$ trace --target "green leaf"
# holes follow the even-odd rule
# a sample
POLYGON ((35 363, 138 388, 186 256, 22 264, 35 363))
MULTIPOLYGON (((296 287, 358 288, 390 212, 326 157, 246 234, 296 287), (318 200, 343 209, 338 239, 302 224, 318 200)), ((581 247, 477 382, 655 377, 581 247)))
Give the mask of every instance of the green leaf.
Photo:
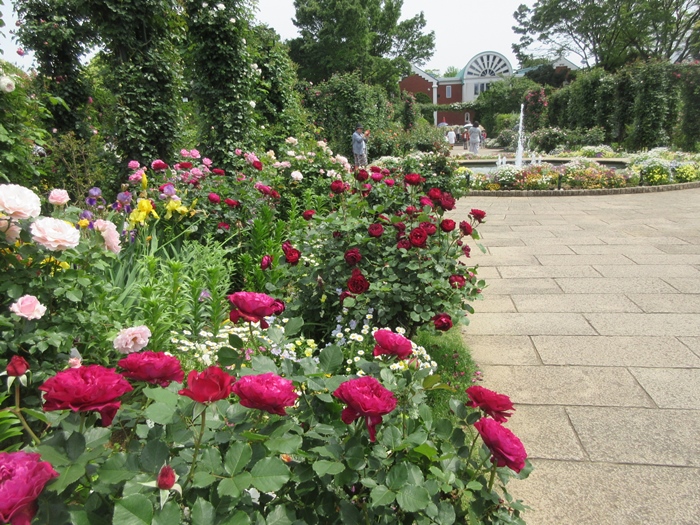
POLYGON ((55 466, 57 471, 60 473, 60 477, 53 482, 49 487, 49 489, 54 491, 58 494, 61 494, 67 487, 81 478, 85 472, 85 467, 82 465, 76 464, 72 464, 63 469, 55 466))
POLYGON ((343 302, 343 307, 346 308, 351 308, 355 306, 356 304, 356 302, 354 298, 350 297, 346 297, 343 302))
POLYGON ((78 289, 74 289, 66 291, 65 297, 69 300, 73 302, 78 302, 82 301, 83 294, 81 293, 83 292, 78 289))
POLYGON ((243 348, 245 344, 243 340, 238 335, 231 333, 228 338, 230 346, 234 348, 235 349, 239 349, 243 348))
POLYGON ((333 461, 325 460, 319 460, 314 462, 312 466, 314 470, 318 476, 322 476, 328 474, 334 475, 339 473, 343 471, 345 467, 342 463, 333 461))
POLYGON ((13 284, 8 287, 7 292, 6 292, 9 298, 13 299, 17 299, 22 296, 23 290, 22 286, 21 286, 17 284, 13 284))
POLYGON ((256 463, 251 470, 252 480, 252 485, 261 492, 277 492, 289 480, 291 476, 289 468, 278 457, 268 457, 261 460, 256 463))
POLYGON ((99 481, 110 484, 115 484, 133 478, 134 472, 126 467, 126 460, 124 455, 120 454, 111 457, 98 469, 99 481))
POLYGON ((293 521, 293 516, 284 505, 278 505, 270 512, 266 518, 266 525, 292 525, 293 521))
POLYGON ((231 475, 237 475, 248 463, 252 456, 252 447, 246 443, 235 442, 231 445, 225 456, 224 465, 226 472, 231 475))
POLYGON ((465 419, 467 416, 467 411, 463 401, 458 399, 452 398, 449 401, 449 407, 454 414, 460 419, 465 419))
POLYGON ((284 332, 286 337, 290 338, 298 334, 304 324, 304 320, 300 317, 296 317, 289 320, 286 324, 284 328, 284 332))
POLYGON ((433 416, 431 408, 426 404, 421 404, 419 407, 419 414, 423 420, 424 424, 429 431, 432 427, 433 420, 433 416))
POLYGON ((413 451, 423 455, 431 459, 437 455, 438 451, 433 447, 425 443, 424 443, 414 448, 413 451))
POLYGON ((359 470, 363 468, 366 464, 366 460, 364 452, 364 447, 360 446, 356 446, 347 450, 345 457, 346 462, 349 468, 353 470, 359 470))
POLYGON ((404 487, 408 480, 408 469, 404 463, 397 463, 392 467, 387 476, 386 480, 386 484, 389 489, 396 491, 404 487))
POLYGON ((440 383, 441 381, 441 376, 437 374, 433 374, 426 377, 423 382, 423 387, 425 390, 429 390, 434 386, 440 383))
POLYGON ((388 448, 393 450, 401 444, 403 436, 401 431, 397 428, 393 426, 387 426, 382 429, 381 442, 383 444, 388 448))
POLYGON ((341 499, 340 506, 340 513, 341 523, 346 524, 357 524, 361 523, 361 517, 360 512, 356 506, 349 502, 341 499))
POLYGON ((156 511, 153 520, 153 525, 172 525, 182 523, 182 518, 179 505, 173 501, 168 501, 160 511, 156 511))
POLYGON ((383 485, 379 485, 372 489, 370 494, 372 507, 385 506, 389 505, 395 501, 396 494, 383 485))
POLYGON ((167 425, 173 422, 173 418, 176 411, 176 407, 163 403, 157 402, 148 406, 144 412, 146 418, 160 425, 167 425))
POLYGON ((200 496, 192 507, 192 525, 214 525, 215 509, 213 505, 205 499, 200 496))
POLYGON ((178 401, 180 396, 174 392, 171 391, 164 388, 145 388, 143 391, 146 397, 160 403, 173 407, 177 406, 178 401))
POLYGON ((117 523, 121 525, 151 525, 153 517, 153 506, 150 500, 146 496, 139 494, 133 494, 123 498, 115 503, 113 518, 113 523, 117 523))
POLYGON ((343 353, 341 349, 334 345, 330 345, 322 350, 319 356, 319 361, 322 369, 328 373, 334 373, 343 363, 343 353))
POLYGON ((197 471, 193 478, 193 486, 196 488, 204 488, 212 484, 217 478, 209 473, 204 471, 197 471))
POLYGON ((242 359, 241 352, 229 347, 223 347, 218 350, 217 355, 217 360, 221 366, 230 366, 238 363, 242 359))
POLYGON ((228 496, 236 499, 240 497, 241 492, 238 486, 232 478, 225 478, 218 483, 217 492, 220 497, 228 496))
POLYGON ((283 437, 270 439, 264 443, 269 452, 278 453, 292 454, 296 453, 301 446, 303 441, 301 436, 286 434, 283 437))
POLYGON ((260 374, 270 372, 277 374, 279 371, 274 361, 270 358, 266 356, 257 355, 252 357, 251 362, 251 367, 253 371, 260 374))
POLYGON ((401 508, 408 512, 416 512, 425 509, 431 501, 430 496, 427 490, 421 486, 406 485, 397 495, 396 498, 397 502, 401 508))
MULTIPOLYGON (((231 518, 226 521, 221 523, 220 525, 250 525, 251 522, 248 514, 242 511, 237 511, 231 518)), ((171 524, 175 525, 175 523, 171 524)))
POLYGON ((74 462, 82 455, 86 448, 86 442, 85 438, 81 433, 77 432, 73 432, 66 442, 65 447, 66 453, 69 459, 74 462))
POLYGON ((140 456, 140 463, 145 472, 157 473, 166 462, 168 460, 170 453, 168 446, 160 440, 155 440, 147 443, 143 449, 140 456))

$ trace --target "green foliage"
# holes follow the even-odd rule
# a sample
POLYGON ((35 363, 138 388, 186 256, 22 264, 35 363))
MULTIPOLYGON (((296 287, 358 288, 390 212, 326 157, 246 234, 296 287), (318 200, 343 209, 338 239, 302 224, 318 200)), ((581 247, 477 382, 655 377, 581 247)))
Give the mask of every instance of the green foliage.
POLYGON ((544 88, 540 88, 536 89, 531 89, 525 94, 524 103, 524 120, 523 124, 525 129, 529 131, 534 131, 547 124, 547 111, 548 103, 544 88))
POLYGON ((700 67, 687 66, 679 69, 674 75, 681 84, 681 119, 680 132, 678 140, 679 145, 687 151, 700 151, 700 67))
POLYGON ((497 136, 504 130, 517 130, 519 122, 519 113, 504 113, 502 114, 496 114, 495 119, 494 127, 491 132, 491 136, 497 136))
POLYGON ((520 107, 524 100, 525 94, 531 89, 539 89, 539 85, 529 79, 522 77, 511 77, 501 81, 492 83, 489 90, 479 95, 474 104, 474 108, 479 122, 488 130, 494 129, 496 122, 496 115, 504 113, 520 113, 520 107))

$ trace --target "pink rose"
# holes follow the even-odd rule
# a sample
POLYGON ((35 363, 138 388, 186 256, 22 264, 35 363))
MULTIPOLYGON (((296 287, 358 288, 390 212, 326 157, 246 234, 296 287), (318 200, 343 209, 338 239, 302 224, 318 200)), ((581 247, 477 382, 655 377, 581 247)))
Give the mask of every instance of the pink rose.
POLYGON ((49 203, 56 206, 62 206, 66 204, 70 201, 70 198, 67 191, 63 189, 53 189, 50 193, 48 199, 49 203))
POLYGON ((139 353, 133 353, 122 359, 118 362, 118 366, 125 370, 124 376, 138 381, 142 381, 157 384, 162 387, 167 387, 172 381, 180 383, 184 380, 184 372, 182 369, 180 361, 175 357, 166 355, 164 352, 156 352, 147 351, 139 353))
POLYGON ((140 166, 139 162, 135 160, 131 160, 130 162, 129 160, 128 167, 130 169, 135 170, 140 168, 140 166))
POLYGON ((262 374, 243 376, 233 385, 232 392, 240 398, 241 405, 250 408, 266 411, 272 414, 286 415, 285 408, 293 406, 299 395, 295 393, 292 381, 281 377, 271 372, 262 374))
POLYGON ((22 451, 15 452, 0 452, 0 522, 16 525, 29 525, 36 513, 36 501, 47 483, 59 475, 48 462, 41 461, 41 456, 37 453, 29 453, 22 451))
POLYGON ((38 217, 41 212, 41 202, 38 196, 30 190, 24 187, 14 184, 2 184, 0 187, 0 211, 14 219, 25 219, 38 217))
POLYGON ((163 161, 159 159, 155 159, 151 164, 152 169, 157 171, 162 170, 168 169, 168 165, 163 161))
POLYGON ((412 345, 411 341, 402 335, 388 330, 376 330, 373 335, 377 343, 373 352, 373 356, 386 355, 393 355, 402 360, 408 358, 412 353, 412 345))
POLYGON ((395 409, 397 401, 392 392, 387 389, 376 379, 370 376, 366 376, 343 382, 332 394, 348 406, 341 412, 341 418, 344 423, 349 424, 364 416, 369 433, 371 442, 376 441, 376 426, 382 422, 382 417, 395 409))
POLYGON ((11 220, 8 218, 0 218, 0 232, 4 233, 6 242, 10 243, 14 243, 19 239, 21 232, 21 228, 11 220))
POLYGON ((272 265, 273 261, 273 257, 270 255, 264 255, 261 260, 261 262, 260 266, 261 270, 265 270, 269 269, 272 265))
POLYGON ((391 187, 395 185, 395 180, 391 178, 387 178, 383 181, 387 186, 391 187))
POLYGON ((233 323, 237 323, 241 319, 252 323, 259 322, 261 328, 268 328, 269 324, 265 321, 265 317, 278 315, 284 311, 285 307, 284 303, 269 296, 263 293, 249 292, 237 292, 228 296, 229 301, 233 304, 233 308, 230 313, 230 319, 233 323))
POLYGON ((94 222, 94 229, 100 232, 105 243, 106 248, 110 251, 116 254, 120 253, 121 249, 119 233, 117 231, 116 225, 109 221, 99 219, 94 222))
POLYGON ((508 412, 515 410, 512 402, 507 395, 497 393, 493 391, 477 385, 466 388, 466 392, 470 400, 467 405, 473 408, 479 408, 498 422, 506 422, 508 417, 512 417, 512 412, 508 412))
POLYGON ((178 391, 179 394, 189 397, 195 401, 201 403, 209 403, 230 397, 232 385, 234 379, 232 376, 217 366, 212 366, 199 373, 195 370, 190 371, 187 378, 187 388, 178 391))
POLYGON ((80 232, 69 223, 60 219, 50 218, 41 218, 32 223, 30 228, 34 242, 39 244, 50 250, 57 251, 76 247, 79 243, 80 239, 80 232))
POLYGON ((491 452, 492 456, 491 461, 499 467, 507 466, 518 474, 524 468, 527 455, 526 451, 521 441, 509 430, 493 419, 487 418, 482 418, 474 424, 482 439, 491 452))
POLYGON ((40 303, 36 297, 32 295, 24 295, 10 306, 10 311, 21 317, 23 317, 29 320, 39 319, 46 313, 46 307, 40 303))
POLYGON ((113 342, 113 347, 121 353, 126 354, 137 352, 147 346, 149 339, 152 335, 150 329, 144 325, 139 325, 141 326, 132 327, 121 330, 113 342))
POLYGON ((209 202, 213 204, 219 204, 221 200, 221 198, 218 194, 211 192, 213 193, 209 193, 208 198, 209 202))

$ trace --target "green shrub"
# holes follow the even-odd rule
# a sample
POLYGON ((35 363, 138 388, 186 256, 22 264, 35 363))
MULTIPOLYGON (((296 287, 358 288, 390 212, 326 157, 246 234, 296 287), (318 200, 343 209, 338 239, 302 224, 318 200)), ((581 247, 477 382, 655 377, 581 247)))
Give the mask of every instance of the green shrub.
POLYGON ((697 163, 686 163, 680 165, 675 168, 673 178, 675 182, 690 182, 695 181, 700 179, 700 165, 697 163))

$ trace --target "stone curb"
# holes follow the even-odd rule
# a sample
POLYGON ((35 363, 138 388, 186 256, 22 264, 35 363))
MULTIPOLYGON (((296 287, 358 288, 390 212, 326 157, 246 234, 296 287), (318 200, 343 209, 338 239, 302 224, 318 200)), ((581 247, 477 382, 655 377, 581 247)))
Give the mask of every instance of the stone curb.
POLYGON ((528 197, 551 196, 575 196, 608 195, 648 193, 683 190, 687 189, 700 188, 700 181, 693 182, 655 186, 642 186, 622 188, 588 189, 543 190, 501 190, 497 191, 479 190, 473 190, 469 191, 468 196, 502 197, 528 197))

